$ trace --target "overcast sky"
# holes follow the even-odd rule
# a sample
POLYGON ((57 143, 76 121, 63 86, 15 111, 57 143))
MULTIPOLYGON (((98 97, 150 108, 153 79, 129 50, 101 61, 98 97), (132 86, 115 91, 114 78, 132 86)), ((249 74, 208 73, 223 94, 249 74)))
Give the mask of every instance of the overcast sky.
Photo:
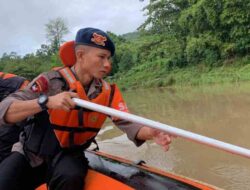
POLYGON ((75 34, 78 29, 85 27, 96 27, 106 31, 110 31, 116 34, 122 34, 135 31, 144 21, 146 18, 141 9, 147 5, 149 0, 139 1, 141 0, 10 0, 6 1, 2 0, 0 2, 0 57, 5 52, 9 53, 12 51, 16 52, 20 55, 24 55, 28 53, 35 52, 36 49, 40 48, 40 45, 47 43, 46 38, 45 25, 49 20, 61 17, 65 20, 70 32, 65 38, 65 40, 70 40, 74 39, 75 34))

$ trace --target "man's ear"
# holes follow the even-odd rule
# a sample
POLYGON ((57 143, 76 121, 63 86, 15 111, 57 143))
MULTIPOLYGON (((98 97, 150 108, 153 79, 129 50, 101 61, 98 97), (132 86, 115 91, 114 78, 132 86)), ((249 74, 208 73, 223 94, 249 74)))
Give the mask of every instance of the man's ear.
POLYGON ((77 60, 82 60, 84 56, 85 52, 85 50, 83 49, 79 49, 78 50, 77 49, 75 53, 76 57, 77 60))

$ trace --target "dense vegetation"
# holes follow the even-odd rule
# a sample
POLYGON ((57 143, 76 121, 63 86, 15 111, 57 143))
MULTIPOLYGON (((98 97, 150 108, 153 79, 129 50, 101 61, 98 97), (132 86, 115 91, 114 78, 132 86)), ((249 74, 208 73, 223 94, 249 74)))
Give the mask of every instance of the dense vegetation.
MULTIPOLYGON (((116 54, 113 59, 113 68, 110 79, 118 82, 121 86, 128 88, 141 86, 145 87, 156 86, 167 86, 175 84, 197 84, 206 83, 227 82, 245 80, 250 80, 250 43, 250 0, 174 0, 150 0, 149 4, 143 9, 147 15, 147 19, 139 28, 138 32, 126 34, 121 36, 110 33, 117 46, 116 54)), ((0 61, 0 70, 11 72, 31 78, 35 76, 42 71, 49 70, 52 66, 61 65, 56 53, 50 50, 50 46, 44 45, 35 53, 21 57, 13 53, 3 55, 0 61)))
POLYGON ((143 9, 147 14, 147 19, 144 24, 140 27, 140 36, 130 35, 124 36, 127 40, 125 44, 121 43, 122 48, 127 48, 127 51, 117 53, 118 58, 120 58, 119 65, 122 68, 126 68, 122 65, 129 61, 126 72, 120 72, 115 76, 115 80, 123 86, 135 87, 140 86, 166 86, 176 84, 192 84, 211 83, 229 81, 250 80, 248 65, 250 62, 250 0, 213 0, 209 1, 205 0, 150 0, 149 5, 143 9), (123 59, 123 55, 130 53, 130 57, 126 56, 127 61, 123 59))

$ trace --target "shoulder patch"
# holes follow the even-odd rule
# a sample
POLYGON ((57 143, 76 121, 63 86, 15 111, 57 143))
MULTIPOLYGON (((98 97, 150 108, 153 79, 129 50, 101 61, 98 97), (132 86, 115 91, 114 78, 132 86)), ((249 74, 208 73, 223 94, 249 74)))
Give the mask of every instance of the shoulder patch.
POLYGON ((30 88, 33 92, 47 92, 48 90, 48 81, 46 77, 42 75, 38 77, 34 82, 30 88))

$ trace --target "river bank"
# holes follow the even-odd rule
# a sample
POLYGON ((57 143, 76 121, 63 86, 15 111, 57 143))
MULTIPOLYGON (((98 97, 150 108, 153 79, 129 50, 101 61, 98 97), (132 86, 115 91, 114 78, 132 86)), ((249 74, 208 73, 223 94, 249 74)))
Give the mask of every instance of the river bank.
POLYGON ((228 61, 220 64, 220 66, 215 67, 211 67, 204 64, 194 66, 190 66, 183 68, 174 68, 170 70, 166 68, 163 64, 151 63, 137 66, 125 73, 119 73, 114 76, 111 81, 117 83, 121 89, 135 89, 140 88, 163 87, 167 87, 171 86, 175 87, 182 86, 196 86, 209 84, 226 83, 236 83, 244 81, 250 81, 250 57, 243 58, 239 58, 235 60, 228 61))

